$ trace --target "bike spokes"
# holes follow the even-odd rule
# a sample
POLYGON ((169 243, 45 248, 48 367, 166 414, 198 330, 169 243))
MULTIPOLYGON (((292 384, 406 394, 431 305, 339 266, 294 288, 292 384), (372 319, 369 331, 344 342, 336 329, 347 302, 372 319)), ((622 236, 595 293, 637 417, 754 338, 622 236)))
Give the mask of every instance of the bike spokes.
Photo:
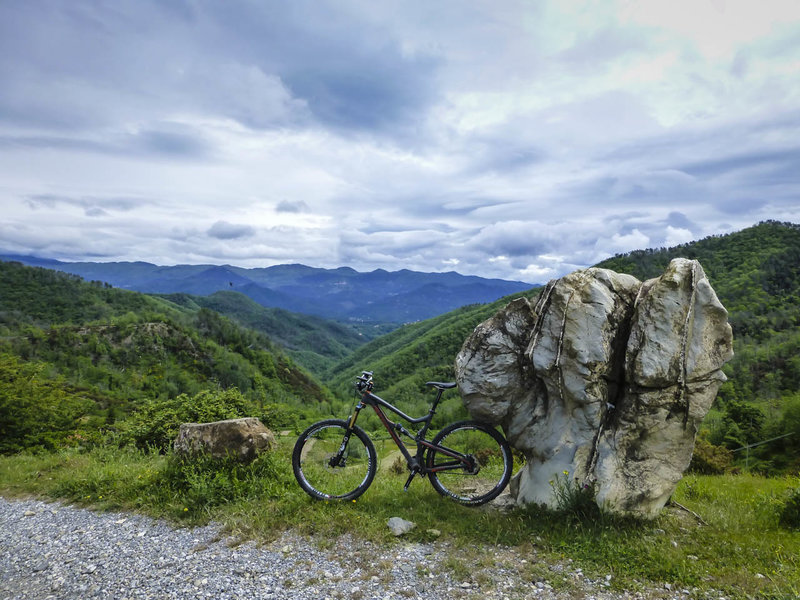
POLYGON ((371 482, 376 470, 376 457, 374 447, 364 432, 357 428, 353 429, 348 439, 345 435, 347 431, 347 422, 330 419, 313 425, 302 434, 296 443, 293 455, 293 469, 296 477, 302 488, 313 497, 320 499, 353 499, 365 491, 371 482))
POLYGON ((500 434, 491 428, 475 423, 465 422, 451 425, 440 432, 434 439, 434 444, 444 447, 439 450, 433 449, 429 451, 428 466, 431 482, 435 489, 442 494, 465 504, 482 504, 492 499, 501 493, 510 479, 512 467, 512 460, 509 447, 500 434))

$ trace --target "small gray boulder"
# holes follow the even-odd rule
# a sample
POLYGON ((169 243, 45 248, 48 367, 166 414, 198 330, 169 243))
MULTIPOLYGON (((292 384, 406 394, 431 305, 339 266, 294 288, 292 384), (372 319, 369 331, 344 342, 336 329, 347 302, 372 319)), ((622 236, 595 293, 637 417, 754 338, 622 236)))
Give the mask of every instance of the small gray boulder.
POLYGON ((416 523, 405 520, 399 517, 393 517, 389 519, 387 524, 392 533, 396 536, 400 536, 410 531, 416 527, 416 523))

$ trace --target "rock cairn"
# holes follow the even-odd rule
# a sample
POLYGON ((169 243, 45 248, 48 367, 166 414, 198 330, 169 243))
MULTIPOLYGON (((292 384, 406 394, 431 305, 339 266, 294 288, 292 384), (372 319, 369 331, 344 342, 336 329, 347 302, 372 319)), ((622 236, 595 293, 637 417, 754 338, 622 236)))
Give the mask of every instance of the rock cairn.
POLYGON ((518 298, 474 330, 456 358, 456 376, 465 405, 474 418, 502 425, 511 445, 525 454, 526 462, 512 481, 511 492, 518 504, 537 503, 557 507, 559 490, 592 487, 598 506, 609 512, 648 518, 656 516, 671 495, 690 462, 697 430, 725 378, 720 368, 732 357, 732 334, 726 313, 697 261, 674 258, 662 276, 643 283, 631 276, 596 268, 575 272, 546 285, 535 304, 518 298))

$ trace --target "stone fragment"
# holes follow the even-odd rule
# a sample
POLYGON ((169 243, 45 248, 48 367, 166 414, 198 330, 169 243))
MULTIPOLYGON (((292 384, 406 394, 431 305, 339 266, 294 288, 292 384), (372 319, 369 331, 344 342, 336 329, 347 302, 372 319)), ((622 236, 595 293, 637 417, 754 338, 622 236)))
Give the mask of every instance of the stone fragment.
POLYGON ((393 517, 388 520, 387 524, 391 532, 396 536, 404 535, 416 527, 416 523, 405 520, 399 517, 393 517))
POLYGON ((177 455, 185 457, 193 457, 205 454, 217 458, 231 457, 247 463, 254 460, 258 454, 275 447, 275 435, 261 423, 259 419, 250 417, 198 424, 192 423, 182 424, 174 444, 174 449, 177 455))

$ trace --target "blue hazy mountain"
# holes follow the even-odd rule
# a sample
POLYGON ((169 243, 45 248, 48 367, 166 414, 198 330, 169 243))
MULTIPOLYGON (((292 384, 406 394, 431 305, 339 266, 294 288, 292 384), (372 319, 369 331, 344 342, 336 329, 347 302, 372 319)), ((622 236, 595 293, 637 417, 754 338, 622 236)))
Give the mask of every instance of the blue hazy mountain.
POLYGON ((469 304, 485 303, 534 287, 528 283, 461 275, 455 272, 429 273, 408 270, 388 271, 380 269, 369 272, 360 272, 348 267, 325 269, 293 264, 251 269, 225 265, 189 265, 161 266, 144 262, 66 262, 29 256, 0 255, 0 259, 72 273, 88 281, 103 281, 115 287, 149 293, 169 294, 178 293, 206 296, 221 291, 238 291, 261 305, 334 319, 404 323, 426 319, 469 304))

